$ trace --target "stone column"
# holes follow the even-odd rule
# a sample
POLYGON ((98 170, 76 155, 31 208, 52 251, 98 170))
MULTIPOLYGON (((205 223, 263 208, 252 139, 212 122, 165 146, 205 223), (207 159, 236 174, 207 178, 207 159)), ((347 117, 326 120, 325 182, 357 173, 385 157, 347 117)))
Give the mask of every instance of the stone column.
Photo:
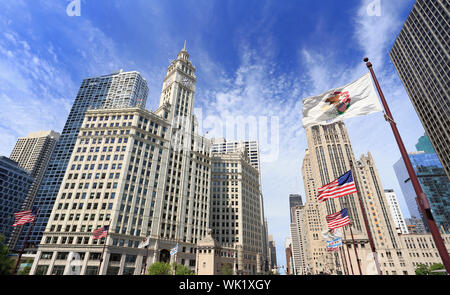
POLYGON ((47 271, 47 274, 45 275, 51 275, 51 272, 55 262, 56 258, 58 252, 57 251, 53 251, 53 253, 51 261, 49 265, 49 267, 47 271))
POLYGON ((36 270, 41 256, 42 252, 41 250, 38 250, 32 266, 30 271, 30 275, 35 275, 36 270))

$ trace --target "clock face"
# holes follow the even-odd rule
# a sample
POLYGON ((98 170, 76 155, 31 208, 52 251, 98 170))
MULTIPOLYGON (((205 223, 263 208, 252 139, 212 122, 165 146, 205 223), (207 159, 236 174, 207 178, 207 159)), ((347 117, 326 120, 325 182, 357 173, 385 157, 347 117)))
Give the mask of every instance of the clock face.
POLYGON ((182 84, 187 87, 188 86, 190 86, 190 80, 188 78, 184 77, 182 80, 182 84))

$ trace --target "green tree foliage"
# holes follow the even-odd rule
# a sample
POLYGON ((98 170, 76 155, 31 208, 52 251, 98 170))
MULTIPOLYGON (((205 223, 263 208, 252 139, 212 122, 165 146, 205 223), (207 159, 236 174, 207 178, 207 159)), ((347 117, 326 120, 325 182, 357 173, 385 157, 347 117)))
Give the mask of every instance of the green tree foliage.
POLYGON ((429 274, 429 270, 427 266, 424 264, 419 264, 416 268, 415 272, 417 276, 418 275, 427 275, 429 274))
POLYGON ((0 234, 0 275, 7 275, 11 274, 12 271, 14 266, 14 260, 9 257, 9 252, 8 247, 4 244, 5 238, 4 236, 0 234))
MULTIPOLYGON (((177 264, 176 267, 176 275, 195 275, 195 272, 191 271, 187 266, 181 264, 177 264)), ((172 266, 172 270, 175 266, 175 265, 174 263, 172 266)))
MULTIPOLYGON (((170 265, 169 263, 157 262, 156 262, 149 267, 148 271, 148 275, 172 275, 174 271, 175 267, 175 264, 170 265)), ((196 274, 192 271, 186 266, 181 264, 177 264, 176 267, 176 275, 194 275, 196 274)))
POLYGON ((233 275, 233 268, 231 264, 229 263, 228 263, 224 265, 223 266, 221 270, 221 274, 224 275, 233 275))
POLYGON ((148 275, 170 275, 172 274, 170 265, 167 263, 160 262, 156 262, 151 265, 148 270, 148 275))
POLYGON ((423 264, 418 265, 415 271, 416 275, 446 275, 446 273, 444 272, 432 272, 438 270, 443 270, 444 268, 445 267, 441 264, 439 263, 435 263, 429 267, 427 265, 423 264))
POLYGON ((18 275, 29 275, 30 269, 31 271, 31 266, 27 266, 23 268, 18 272, 18 275))
POLYGON ((430 275, 446 275, 446 273, 444 272, 432 272, 438 270, 443 270, 445 269, 443 264, 439 263, 435 263, 429 267, 430 275))

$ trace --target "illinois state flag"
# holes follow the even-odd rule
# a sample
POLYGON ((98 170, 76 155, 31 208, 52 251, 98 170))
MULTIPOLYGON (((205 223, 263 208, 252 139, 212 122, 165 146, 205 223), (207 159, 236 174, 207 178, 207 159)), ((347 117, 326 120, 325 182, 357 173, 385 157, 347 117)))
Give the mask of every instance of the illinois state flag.
POLYGON ((372 83, 370 73, 368 73, 357 80, 347 85, 330 90, 317 96, 310 97, 303 99, 303 117, 302 122, 304 128, 314 125, 324 125, 334 123, 349 118, 357 116, 365 115, 381 111, 382 107, 379 101, 372 83))

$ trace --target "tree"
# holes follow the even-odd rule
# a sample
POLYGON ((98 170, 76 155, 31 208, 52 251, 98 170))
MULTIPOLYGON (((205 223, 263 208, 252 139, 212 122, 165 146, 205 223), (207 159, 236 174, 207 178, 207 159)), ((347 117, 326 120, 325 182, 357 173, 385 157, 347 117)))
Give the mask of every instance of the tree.
POLYGON ((415 271, 416 275, 446 275, 446 272, 435 272, 433 271, 439 270, 443 270, 444 268, 443 264, 439 263, 435 263, 428 267, 427 265, 423 264, 419 264, 415 271))
POLYGON ((225 264, 224 264, 221 270, 221 274, 224 275, 233 275, 233 269, 231 264, 229 263, 225 264))
POLYGON ((4 243, 5 238, 1 233, 0 236, 0 275, 7 275, 11 274, 12 270, 13 270, 14 260, 9 257, 9 252, 8 248, 4 243))
POLYGON ((30 269, 31 271, 31 266, 27 266, 25 267, 18 272, 18 275, 29 275, 30 269))
MULTIPOLYGON (((172 275, 175 268, 175 263, 171 265, 168 263, 160 262, 156 262, 149 267, 148 271, 148 275, 172 275)), ((180 264, 176 264, 176 275, 193 275, 196 274, 187 267, 187 266, 180 264)))
POLYGON ((169 263, 160 262, 156 262, 151 265, 148 270, 148 275, 170 275, 172 274, 170 265, 169 264, 169 263))
POLYGON ((446 272, 432 272, 438 270, 443 270, 445 269, 443 264, 439 263, 435 263, 429 267, 429 274, 432 275, 446 275, 446 272))
POLYGON ((427 275, 429 274, 429 270, 427 266, 424 264, 419 264, 416 269, 415 271, 416 275, 427 275))
MULTIPOLYGON (((191 271, 187 266, 181 264, 177 264, 176 267, 176 275, 195 275, 195 272, 191 271)), ((172 270, 175 266, 175 262, 172 266, 172 270)))

